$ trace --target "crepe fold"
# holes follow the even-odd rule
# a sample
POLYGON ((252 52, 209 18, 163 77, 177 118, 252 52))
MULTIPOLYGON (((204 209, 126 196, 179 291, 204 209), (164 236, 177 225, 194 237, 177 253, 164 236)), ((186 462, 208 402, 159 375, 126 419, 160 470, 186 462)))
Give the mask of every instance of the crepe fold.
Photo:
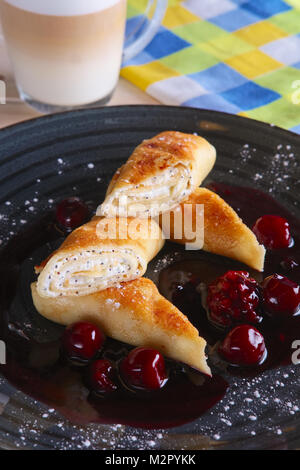
POLYGON ((144 140, 134 151, 126 163, 115 174, 108 188, 105 200, 97 209, 97 215, 112 217, 117 215, 123 217, 127 215, 141 217, 149 216, 154 217, 173 208, 198 187, 214 166, 216 155, 216 149, 203 138, 196 135, 182 133, 175 131, 165 131, 148 140, 144 140))
POLYGON ((152 219, 124 219, 120 218, 110 219, 96 217, 88 223, 74 230, 65 240, 60 247, 47 258, 41 265, 36 267, 36 271, 39 275, 37 282, 37 291, 40 296, 45 297, 72 296, 82 296, 117 285, 123 281, 129 281, 142 276, 146 271, 148 262, 155 256, 162 247, 164 243, 161 230, 156 222, 152 219))
MULTIPOLYGON (((184 237, 184 231, 182 230, 183 237, 179 239, 175 237, 176 232, 174 224, 178 215, 174 216, 179 211, 183 218, 186 216, 194 222, 197 204, 204 206, 204 216, 203 249, 209 252, 231 258, 242 262, 259 271, 263 271, 265 255, 265 247, 259 244, 255 235, 243 222, 234 210, 219 196, 215 193, 205 188, 197 188, 194 192, 169 214, 170 226, 170 239, 175 242, 182 244, 193 242, 193 239, 184 237)), ((184 219, 181 223, 184 228, 184 219)), ((162 217, 160 223, 162 227, 162 217)))
POLYGON ((38 312, 48 319, 64 325, 68 325, 78 321, 89 321, 99 326, 106 335, 123 342, 136 346, 144 346, 154 348, 170 358, 184 363, 206 374, 212 375, 206 361, 205 350, 206 342, 199 334, 197 330, 179 310, 160 294, 153 282, 145 278, 141 278, 130 282, 122 283, 119 288, 109 288, 83 297, 72 296, 49 298, 44 297, 39 294, 36 283, 31 284, 33 302, 38 312))

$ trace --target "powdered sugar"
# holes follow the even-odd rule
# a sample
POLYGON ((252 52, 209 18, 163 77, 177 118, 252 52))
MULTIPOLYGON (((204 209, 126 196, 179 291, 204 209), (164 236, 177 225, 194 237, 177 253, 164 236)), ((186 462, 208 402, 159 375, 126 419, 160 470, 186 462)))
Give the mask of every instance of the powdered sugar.
MULTIPOLYGON (((265 446, 286 445, 287 424, 291 418, 296 421, 299 410, 299 398, 296 392, 299 388, 298 369, 294 367, 269 371, 253 379, 229 378, 231 384, 227 394, 216 406, 195 422, 170 430, 145 430, 126 427, 122 425, 103 425, 99 424, 73 425, 55 410, 39 403, 31 398, 9 388, 7 393, 13 393, 13 400, 7 400, 10 406, 7 412, 14 416, 17 426, 15 445, 20 448, 93 449, 177 449, 226 447, 226 442, 238 440, 237 446, 242 447, 250 442, 249 437, 253 438, 253 446, 259 447, 267 441, 265 446)), ((253 165, 253 158, 262 151, 246 143, 241 150, 241 159, 236 168, 230 168, 232 179, 241 168, 249 177, 249 186, 253 182, 264 189, 271 173, 272 179, 269 188, 270 192, 289 191, 298 169, 296 164, 297 150, 294 146, 282 145, 275 146, 272 158, 268 155, 262 156, 263 165, 259 167, 253 165)), ((31 194, 26 194, 26 198, 20 206, 21 219, 15 216, 16 205, 9 195, 0 217, 3 238, 0 243, 7 240, 22 227, 38 217, 43 210, 54 206, 61 196, 56 194, 48 194, 43 197, 35 192, 36 188, 43 187, 42 178, 37 180, 31 194)), ((82 170, 95 187, 97 198, 103 179, 97 176, 97 167, 91 162, 82 164, 82 170)), ((172 245, 172 253, 166 254, 153 262, 154 272, 159 273, 161 269, 179 257, 176 247, 172 245)), ((64 158, 58 157, 54 177, 59 176, 63 185, 63 175, 67 173, 68 165, 64 158)), ((80 182, 74 181, 66 191, 72 191, 77 195, 80 182)), ((23 328, 32 321, 24 319, 23 328)), ((10 441, 11 437, 7 432, 6 439, 10 441)), ((119 308, 118 302, 114 302, 114 307, 119 308)))
POLYGON ((292 182, 294 187, 296 174, 299 173, 298 183, 295 184, 300 184, 299 163, 299 156, 295 148, 294 150, 291 145, 278 144, 274 149, 273 155, 265 154, 260 148, 259 153, 261 171, 253 173, 253 159, 257 157, 257 149, 249 144, 244 144, 240 150, 240 160, 237 160, 237 164, 232 173, 237 174, 241 171, 247 171, 250 179, 257 183, 265 189, 266 187, 265 181, 268 180, 268 189, 269 193, 273 193, 290 190, 292 182))

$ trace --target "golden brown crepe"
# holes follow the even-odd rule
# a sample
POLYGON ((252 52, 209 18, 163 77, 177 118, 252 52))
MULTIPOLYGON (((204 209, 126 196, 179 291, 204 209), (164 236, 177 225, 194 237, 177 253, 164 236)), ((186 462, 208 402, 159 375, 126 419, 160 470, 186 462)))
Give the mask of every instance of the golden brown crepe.
POLYGON ((156 255, 163 245, 162 233, 157 223, 151 219, 109 219, 95 217, 92 221, 74 230, 65 240, 60 247, 45 260, 40 266, 36 267, 36 271, 39 275, 37 282, 37 290, 40 296, 46 297, 69 296, 75 295, 80 296, 88 294, 117 285, 121 282, 135 279, 142 276, 146 271, 148 262, 156 255), (110 238, 104 238, 109 234, 110 238))
POLYGON ((180 311, 160 294, 153 282, 145 278, 141 278, 133 281, 122 283, 119 288, 110 288, 85 296, 44 297, 39 295, 36 282, 31 284, 32 294, 34 304, 39 313, 48 319, 64 325, 68 325, 78 321, 89 321, 99 326, 106 335, 123 342, 136 346, 147 346, 157 349, 163 354, 175 360, 180 361, 210 376, 210 370, 206 362, 205 349, 206 343, 204 339, 200 337, 198 331, 180 311))
MULTIPOLYGON (((178 209, 184 218, 184 204, 186 212, 192 219, 195 218, 195 208, 197 204, 204 204, 204 242, 203 249, 206 251, 238 260, 259 271, 263 271, 265 254, 265 248, 259 244, 254 234, 242 221, 235 211, 219 196, 213 192, 205 188, 197 188, 193 193, 180 204, 179 208, 174 208, 174 213, 170 213, 170 239, 175 242, 183 244, 193 241, 184 237, 181 239, 175 239, 174 234, 174 214, 178 209)), ((182 225, 185 224, 183 219, 182 225)))
POLYGON ((215 148, 203 138, 192 134, 187 134, 175 131, 165 131, 148 140, 143 141, 134 151, 126 163, 117 172, 108 188, 105 200, 97 209, 97 215, 112 217, 117 215, 123 217, 127 215, 138 217, 150 216, 154 217, 163 212, 170 210, 193 192, 195 188, 199 186, 215 164, 216 154, 215 148))

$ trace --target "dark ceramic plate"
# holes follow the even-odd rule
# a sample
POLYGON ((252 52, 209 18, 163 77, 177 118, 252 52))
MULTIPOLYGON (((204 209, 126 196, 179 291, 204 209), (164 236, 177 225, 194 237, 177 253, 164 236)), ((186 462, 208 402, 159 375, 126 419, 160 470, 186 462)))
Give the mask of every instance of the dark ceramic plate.
MULTIPOLYGON (((299 216, 300 191, 299 170, 300 136, 259 122, 225 114, 198 109, 152 106, 132 106, 83 110, 43 117, 7 128, 0 132, 0 194, 1 250, 2 258, 1 283, 2 328, 8 324, 20 339, 47 343, 60 334, 60 328, 42 318, 34 311, 29 294, 29 282, 33 279, 31 255, 19 271, 11 269, 10 256, 4 257, 15 235, 20 245, 27 229, 58 201, 70 195, 79 196, 94 208, 103 198, 108 183, 113 173, 128 157, 134 147, 143 140, 163 130, 171 129, 201 134, 214 144, 218 152, 217 162, 209 180, 259 189, 271 194, 295 216, 299 216), (11 288, 17 279, 19 284, 15 292, 11 288)), ((201 449, 296 448, 300 446, 299 371, 295 365, 269 371, 254 379, 235 379, 223 400, 197 420, 183 426, 164 430, 147 430, 118 425, 89 424, 84 426, 72 424, 57 411, 18 390, 3 377, 0 381, 0 444, 3 448, 70 449, 201 449)), ((159 267, 160 254, 146 274, 152 278, 159 267)))

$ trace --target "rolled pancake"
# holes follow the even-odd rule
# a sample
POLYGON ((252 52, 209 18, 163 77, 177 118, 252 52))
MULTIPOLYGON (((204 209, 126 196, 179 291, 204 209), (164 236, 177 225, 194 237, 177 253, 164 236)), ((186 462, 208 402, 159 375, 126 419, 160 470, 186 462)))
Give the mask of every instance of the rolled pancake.
MULTIPOLYGON (((265 250, 264 246, 259 244, 254 234, 243 222, 234 210, 219 196, 213 192, 205 188, 198 188, 176 208, 170 214, 170 239, 177 243, 184 244, 193 241, 184 237, 177 239, 174 236, 174 214, 178 210, 184 216, 184 204, 186 213, 191 219, 195 218, 196 208, 197 204, 204 204, 204 240, 203 249, 206 251, 238 260, 259 271, 263 271, 264 266, 265 250)), ((184 226, 184 219, 181 225, 184 226)))
POLYGON ((76 296, 87 295, 106 288, 116 286, 123 281, 129 281, 142 276, 146 271, 148 262, 155 256, 162 247, 164 243, 161 230, 156 222, 151 219, 108 219, 96 217, 93 220, 73 231, 56 251, 49 256, 41 265, 36 267, 36 271, 39 275, 37 282, 37 291, 41 297, 76 296))
POLYGON ((97 209, 97 215, 112 217, 117 215, 122 217, 127 216, 143 217, 148 216, 154 217, 165 211, 170 210, 193 192, 195 188, 199 186, 211 170, 215 162, 216 156, 215 148, 203 138, 192 134, 187 134, 175 131, 165 131, 148 140, 144 140, 134 151, 126 163, 117 171, 108 188, 105 200, 97 209))
POLYGON ((83 297, 71 296, 50 298, 39 296, 36 283, 31 283, 32 296, 35 307, 40 314, 50 320, 60 324, 67 325, 80 321, 89 321, 99 326, 106 335, 123 342, 136 346, 143 346, 155 348, 168 357, 175 360, 180 361, 210 376, 210 370, 206 362, 205 349, 206 343, 204 339, 200 337, 198 331, 180 311, 160 294, 153 282, 145 278, 141 278, 130 282, 122 283, 119 288, 109 288, 83 297))

